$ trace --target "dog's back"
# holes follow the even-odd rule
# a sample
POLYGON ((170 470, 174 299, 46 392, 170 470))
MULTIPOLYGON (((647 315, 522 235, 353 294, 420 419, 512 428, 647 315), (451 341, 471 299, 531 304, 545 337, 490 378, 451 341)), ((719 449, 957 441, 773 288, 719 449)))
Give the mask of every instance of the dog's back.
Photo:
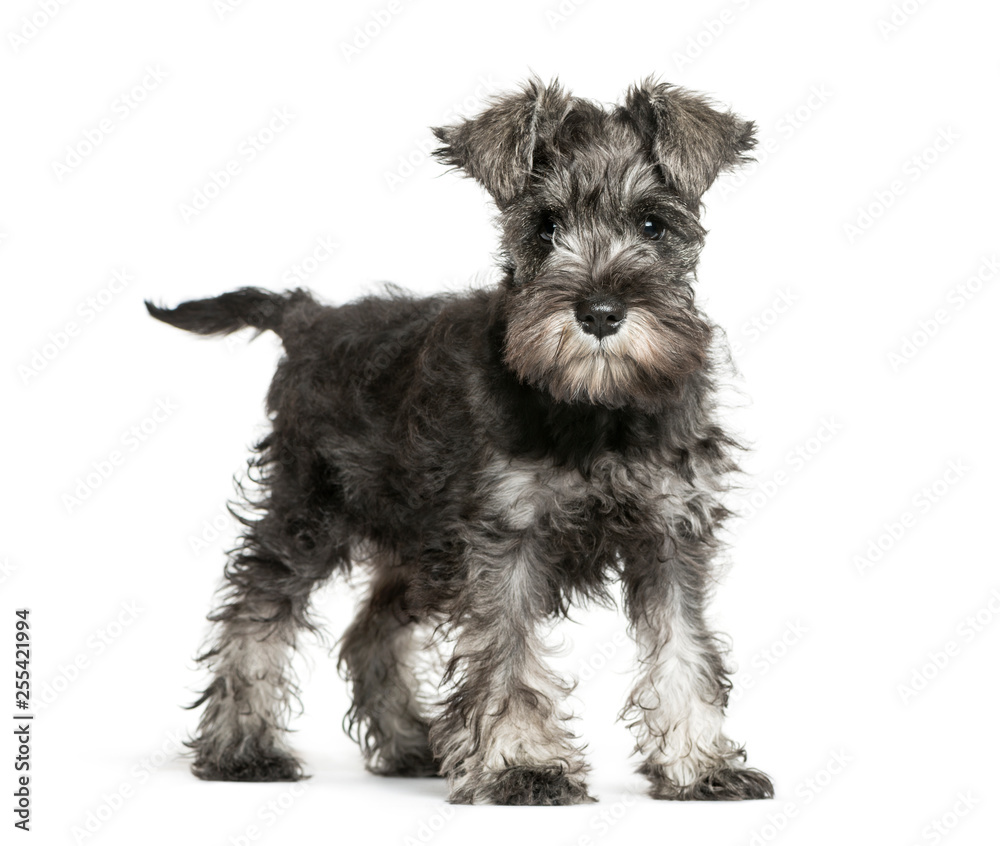
POLYGON ((486 291, 463 296, 412 297, 395 290, 339 306, 320 305, 307 291, 297 290, 279 294, 249 287, 207 299, 184 302, 170 310, 146 303, 150 314, 165 323, 202 335, 224 335, 249 327, 278 334, 285 349, 266 398, 273 429, 259 445, 256 466, 271 492, 258 510, 269 513, 261 530, 274 523, 275 536, 287 535, 287 524, 294 523, 299 544, 319 566, 334 559, 347 569, 359 543, 373 541, 414 560, 423 556, 428 537, 444 532, 444 525, 459 518, 441 505, 439 494, 454 476, 467 479, 480 439, 448 444, 448 467, 442 467, 440 439, 452 431, 472 431, 476 386, 469 383, 469 358, 489 357, 489 344, 483 333, 490 305, 486 291), (316 514, 330 515, 339 525, 314 525, 316 514), (333 537, 344 549, 327 549, 333 537), (412 526, 422 525, 426 531, 414 536, 412 526))

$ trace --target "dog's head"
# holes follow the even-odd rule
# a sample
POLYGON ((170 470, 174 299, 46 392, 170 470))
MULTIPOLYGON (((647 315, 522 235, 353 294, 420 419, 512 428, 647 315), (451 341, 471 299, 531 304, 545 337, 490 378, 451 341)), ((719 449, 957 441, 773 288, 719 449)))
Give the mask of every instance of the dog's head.
POLYGON ((608 109, 565 93, 556 82, 546 86, 534 79, 520 92, 498 98, 476 118, 434 130, 442 145, 435 153, 441 161, 460 168, 487 188, 499 208, 505 267, 505 363, 524 381, 551 393, 557 400, 613 406, 655 407, 674 391, 686 376, 705 367, 712 330, 694 305, 691 283, 705 233, 698 220, 701 198, 720 171, 740 164, 754 143, 754 125, 713 107, 706 99, 672 86, 646 81, 628 90, 623 105, 608 109))

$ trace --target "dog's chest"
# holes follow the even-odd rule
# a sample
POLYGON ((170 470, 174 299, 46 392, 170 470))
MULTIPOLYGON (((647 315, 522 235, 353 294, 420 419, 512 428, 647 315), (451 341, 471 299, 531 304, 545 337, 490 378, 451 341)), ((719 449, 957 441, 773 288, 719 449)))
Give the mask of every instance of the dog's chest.
POLYGON ((596 460, 587 475, 575 468, 558 466, 548 461, 519 458, 495 461, 483 478, 487 519, 507 529, 565 542, 575 538, 569 545, 574 547, 589 537, 594 541, 591 545, 603 546, 607 538, 626 538, 657 523, 663 509, 665 489, 669 487, 669 474, 643 466, 631 466, 618 456, 609 456, 596 460))

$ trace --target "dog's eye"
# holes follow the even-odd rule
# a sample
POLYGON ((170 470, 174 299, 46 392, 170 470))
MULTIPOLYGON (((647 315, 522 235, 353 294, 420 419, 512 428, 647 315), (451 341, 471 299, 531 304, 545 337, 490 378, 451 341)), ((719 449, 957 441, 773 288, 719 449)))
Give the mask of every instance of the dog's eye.
POLYGON ((551 216, 547 216, 541 221, 537 232, 539 240, 546 244, 551 245, 557 228, 555 220, 551 216))
POLYGON ((643 219, 639 226, 640 233, 649 240, 656 241, 661 240, 665 232, 665 225, 657 218, 653 216, 648 216, 643 219))

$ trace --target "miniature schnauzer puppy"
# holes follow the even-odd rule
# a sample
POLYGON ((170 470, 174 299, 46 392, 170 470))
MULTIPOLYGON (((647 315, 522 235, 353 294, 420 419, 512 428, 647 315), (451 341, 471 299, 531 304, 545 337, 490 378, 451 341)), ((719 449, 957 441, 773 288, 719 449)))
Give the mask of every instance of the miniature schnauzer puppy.
POLYGON ((714 402, 713 327, 696 305, 692 286, 705 231, 698 221, 702 196, 722 170, 738 166, 754 144, 754 125, 681 88, 648 80, 629 89, 622 105, 606 108, 534 79, 473 118, 434 131, 441 144, 435 156, 481 183, 500 210, 502 280, 495 288, 419 299, 394 290, 337 307, 322 305, 303 289, 280 294, 248 288, 166 309, 146 304, 158 320, 205 336, 249 328, 277 333, 285 348, 266 401, 273 428, 257 447, 251 475, 262 490, 226 569, 224 601, 212 614, 214 640, 200 659, 213 673, 193 748, 195 774, 204 779, 262 781, 299 779, 303 768, 286 743, 286 721, 295 690, 288 664, 302 634, 311 630, 310 593, 334 574, 364 566, 371 574, 367 597, 341 640, 340 663, 354 691, 347 724, 358 737, 370 769, 378 774, 447 777, 451 803, 558 804, 589 802, 587 767, 562 703, 570 684, 546 666, 545 625, 579 600, 611 601, 610 585, 618 580, 639 659, 638 677, 624 710, 655 799, 762 799, 774 795, 768 776, 742 765, 746 752, 722 732, 730 685, 719 639, 706 627, 705 606, 726 509, 721 502, 737 445, 720 424, 714 402), (418 694, 421 623, 444 635, 451 652, 437 701, 418 694))

